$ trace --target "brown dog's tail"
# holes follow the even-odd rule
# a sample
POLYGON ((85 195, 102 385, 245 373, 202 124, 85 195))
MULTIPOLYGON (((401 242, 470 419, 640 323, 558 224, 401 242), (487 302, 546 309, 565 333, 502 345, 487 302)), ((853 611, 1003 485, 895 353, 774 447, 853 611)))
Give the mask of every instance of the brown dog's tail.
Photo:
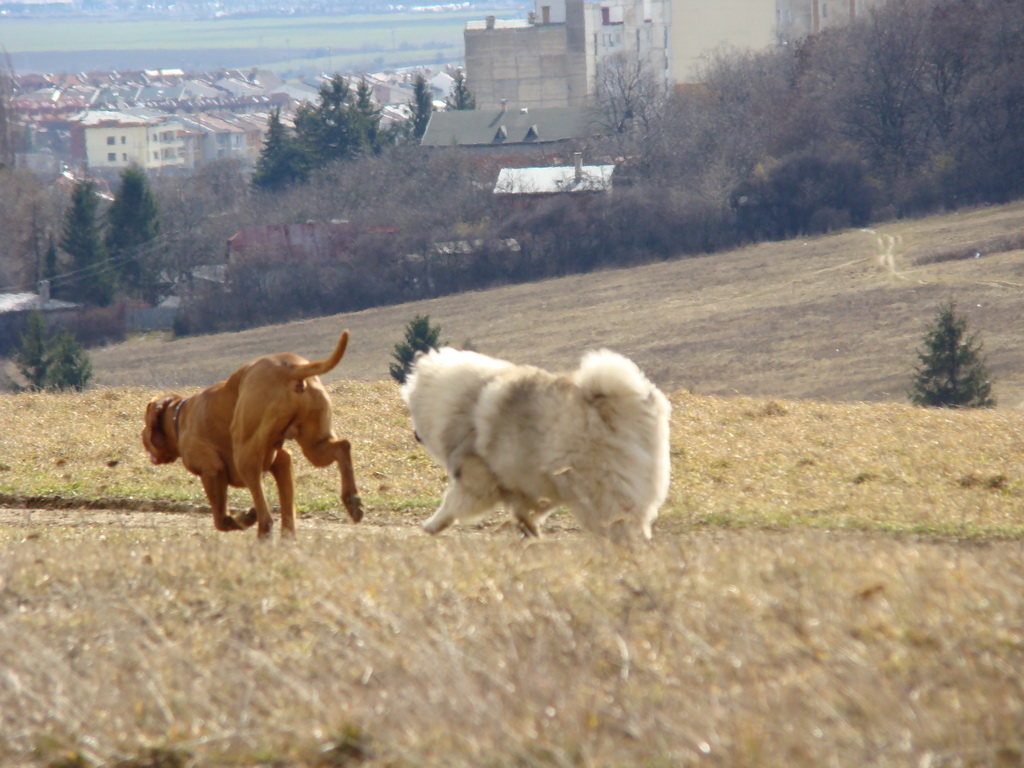
POLYGON ((331 356, 326 359, 295 366, 291 371, 292 378, 298 380, 302 380, 315 376, 324 374, 330 371, 339 363, 343 356, 347 346, 349 334, 346 329, 342 334, 336 347, 331 356))

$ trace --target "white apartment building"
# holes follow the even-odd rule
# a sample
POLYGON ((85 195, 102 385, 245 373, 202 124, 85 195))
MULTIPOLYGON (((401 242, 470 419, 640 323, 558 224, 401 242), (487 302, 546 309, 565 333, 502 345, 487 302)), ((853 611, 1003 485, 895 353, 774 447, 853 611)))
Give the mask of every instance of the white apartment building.
POLYGON ((223 115, 204 114, 175 116, 159 114, 139 114, 114 111, 87 111, 72 121, 72 157, 75 162, 83 163, 93 171, 119 171, 134 164, 148 171, 191 170, 219 159, 235 159, 250 167, 254 165, 260 154, 267 123, 267 115, 223 115))
POLYGON ((178 125, 163 117, 130 114, 117 111, 86 111, 72 121, 72 152, 92 170, 120 170, 134 164, 147 170, 182 167, 183 163, 181 152, 181 140, 178 135, 178 125))

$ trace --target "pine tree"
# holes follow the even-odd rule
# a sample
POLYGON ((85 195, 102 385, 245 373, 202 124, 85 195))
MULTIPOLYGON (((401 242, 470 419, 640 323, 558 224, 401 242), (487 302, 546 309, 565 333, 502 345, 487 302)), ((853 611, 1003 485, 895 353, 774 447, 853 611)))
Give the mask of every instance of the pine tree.
POLYGON ((981 344, 976 342, 974 335, 966 336, 967 321, 964 317, 957 315, 954 301, 950 300, 940 307, 933 323, 927 330, 923 340, 923 348, 917 353, 921 364, 916 367, 910 398, 915 405, 947 407, 992 407, 995 403, 990 394, 991 386, 988 373, 981 350, 981 344))
POLYGON ((291 136, 280 118, 280 108, 276 108, 269 115, 267 131, 252 179, 253 186, 264 191, 279 191, 296 182, 305 181, 308 176, 308 165, 295 137, 291 136))
POLYGON ((375 153, 379 151, 381 142, 380 127, 380 108, 373 102, 373 90, 364 76, 360 81, 356 89, 355 99, 350 108, 350 112, 354 127, 354 133, 358 138, 357 142, 360 153, 375 153))
POLYGON ((115 279, 104 244, 97 219, 98 200, 93 181, 77 182, 72 192, 71 205, 67 212, 60 247, 71 256, 70 270, 59 278, 58 293, 65 299, 93 305, 107 306, 113 298, 115 279))
POLYGON ((26 331, 20 339, 20 347, 16 352, 14 358, 17 369, 28 382, 31 389, 41 389, 45 388, 47 370, 49 363, 46 347, 47 331, 45 321, 41 312, 35 311, 28 316, 26 331))
POLYGON ((121 287, 127 293, 154 299, 152 292, 155 281, 145 257, 146 248, 156 239, 160 229, 159 214, 156 200, 149 186, 145 172, 138 165, 131 165, 121 173, 121 185, 107 213, 106 248, 118 274, 121 287))
POLYGON ((390 376, 400 383, 404 383, 418 352, 424 352, 439 347, 440 326, 431 326, 429 315, 417 316, 406 325, 404 341, 395 345, 393 355, 397 362, 389 365, 390 376))
POLYGON ((453 110, 474 110, 476 106, 475 98, 469 89, 465 77, 464 73, 461 69, 457 71, 452 89, 446 101, 449 108, 453 110))
POLYGON ((427 128, 433 109, 433 95, 429 85, 422 74, 417 74, 413 88, 413 99, 409 105, 413 112, 412 125, 412 135, 417 141, 421 139, 427 128))
POLYGON ((321 84, 319 91, 319 104, 315 106, 307 102, 300 106, 295 117, 296 135, 300 146, 308 158, 312 167, 320 167, 334 160, 348 159, 356 155, 360 149, 359 132, 354 124, 348 101, 350 96, 348 83, 342 75, 336 73, 328 82, 321 84))

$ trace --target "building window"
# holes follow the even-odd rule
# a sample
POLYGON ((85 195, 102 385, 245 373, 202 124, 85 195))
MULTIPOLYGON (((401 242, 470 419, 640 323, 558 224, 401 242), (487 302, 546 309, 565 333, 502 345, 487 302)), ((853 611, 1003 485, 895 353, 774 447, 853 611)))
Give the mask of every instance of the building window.
POLYGON ((126 144, 126 138, 127 137, 123 136, 121 138, 121 143, 122 145, 126 144))
POLYGON ((116 153, 108 153, 107 158, 108 162, 112 162, 110 163, 116 162, 116 153))
POLYGON ((128 161, 128 157, 127 153, 123 153, 122 155, 122 159, 125 163, 126 162, 128 161))
POLYGON ((107 145, 113 145, 117 142, 114 136, 108 136, 106 140, 107 145))

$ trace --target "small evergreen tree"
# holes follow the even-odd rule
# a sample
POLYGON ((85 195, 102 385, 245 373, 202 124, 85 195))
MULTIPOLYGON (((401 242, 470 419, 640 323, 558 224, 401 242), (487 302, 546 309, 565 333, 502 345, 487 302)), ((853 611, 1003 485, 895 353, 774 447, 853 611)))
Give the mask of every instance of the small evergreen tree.
POLYGON ((146 248, 158 236, 160 229, 158 206, 143 169, 133 164, 121 172, 121 185, 107 213, 108 226, 106 231, 105 242, 109 257, 116 268, 120 285, 125 292, 152 300, 155 281, 145 257, 146 248))
POLYGON ((427 128, 433 109, 433 97, 431 88, 422 74, 417 74, 413 87, 413 100, 409 105, 413 112, 412 125, 412 135, 417 141, 422 138, 427 128))
POLYGON ((404 383, 418 352, 425 352, 431 349, 435 349, 439 347, 440 326, 431 326, 429 315, 418 315, 406 325, 404 341, 395 345, 393 356, 397 362, 389 365, 390 376, 400 383, 404 383))
POLYGON ((77 182, 72 192, 71 205, 67 212, 60 247, 71 256, 70 271, 62 275, 57 285, 59 295, 68 300, 101 306, 107 306, 113 298, 115 283, 115 276, 111 267, 97 218, 98 200, 93 181, 77 182))
POLYGON ((981 344, 976 342, 974 335, 966 336, 967 321, 964 317, 957 315, 954 300, 949 300, 940 307, 933 323, 927 330, 923 340, 923 348, 917 353, 921 364, 916 367, 910 398, 915 405, 946 407, 992 407, 995 403, 990 394, 991 386, 988 373, 981 350, 981 344))
POLYGON ((51 339, 47 346, 48 364, 45 381, 45 389, 81 391, 85 389, 93 375, 92 367, 87 353, 75 337, 66 330, 62 330, 51 339))
POLYGON ((453 110, 474 110, 476 107, 475 98, 469 89, 465 77, 464 73, 461 69, 457 71, 452 89, 446 101, 449 108, 453 110))
POLYGON ((28 382, 31 389, 44 389, 46 382, 46 374, 48 366, 48 358, 46 349, 47 331, 45 321, 41 312, 35 311, 28 316, 26 331, 21 337, 21 345, 15 354, 14 359, 17 369, 28 382))

